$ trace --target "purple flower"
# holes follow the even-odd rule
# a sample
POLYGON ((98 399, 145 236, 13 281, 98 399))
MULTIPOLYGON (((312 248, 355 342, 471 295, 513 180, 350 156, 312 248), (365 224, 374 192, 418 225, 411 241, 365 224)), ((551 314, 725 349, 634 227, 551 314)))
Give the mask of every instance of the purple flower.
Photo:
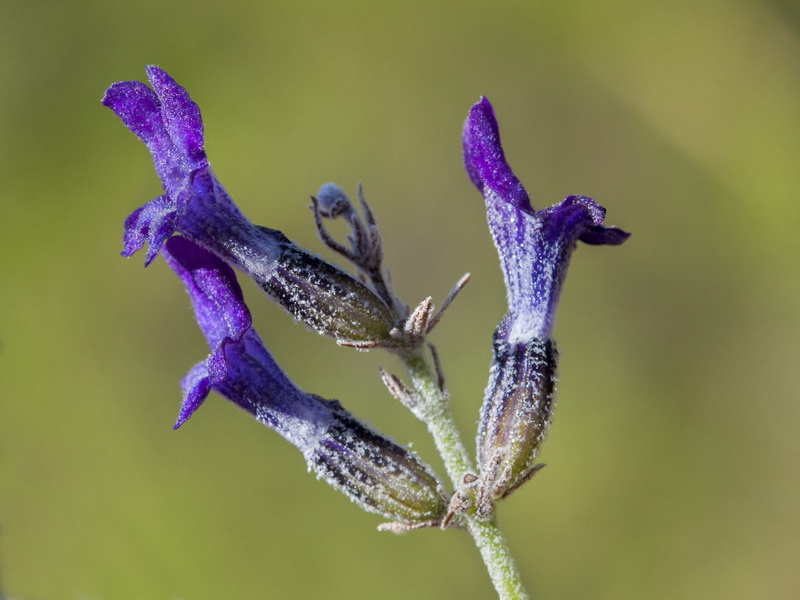
POLYGON ((506 162, 493 109, 487 98, 482 98, 470 111, 463 134, 464 161, 469 177, 485 198, 489 227, 499 254, 507 289, 509 313, 506 334, 508 342, 522 342, 534 339, 548 339, 551 334, 556 308, 570 258, 578 240, 595 245, 619 245, 630 236, 620 229, 601 226, 606 210, 587 196, 570 196, 557 205, 537 211, 532 207, 527 193, 506 162))
POLYGON ((551 337, 556 309, 571 255, 578 241, 594 245, 619 245, 630 236, 618 228, 602 226, 606 210, 587 196, 569 196, 557 205, 537 211, 532 206, 526 191, 506 162, 493 109, 485 97, 471 108, 463 133, 464 162, 470 179, 484 196, 489 226, 498 252, 507 290, 508 311, 494 335, 494 357, 479 424, 478 450, 481 473, 479 510, 485 514, 491 513, 493 500, 507 495, 535 473, 534 459, 548 427, 555 402, 557 351, 551 337))
POLYGON ((182 381, 184 399, 175 428, 180 427, 200 406, 213 389, 292 442, 303 454, 311 470, 366 509, 397 521, 396 529, 439 524, 446 505, 439 483, 432 471, 413 454, 362 424, 338 403, 301 391, 282 371, 252 327, 251 317, 232 269, 217 257, 185 237, 175 236, 165 243, 161 252, 170 266, 179 276, 189 293, 199 324, 209 343, 211 353, 206 360, 193 367, 182 381))
POLYGON ((161 178, 165 193, 133 212, 126 220, 123 256, 130 256, 149 243, 145 265, 154 259, 165 240, 175 233, 181 233, 253 278, 269 297, 281 304, 294 316, 319 332, 345 343, 387 343, 398 316, 366 286, 332 265, 298 247, 277 230, 256 226, 240 212, 211 170, 204 148, 203 125, 199 109, 186 92, 164 70, 151 66, 146 70, 153 89, 140 82, 130 81, 113 84, 107 91, 102 102, 116 113, 127 127, 145 143, 153 157, 157 174, 161 178))

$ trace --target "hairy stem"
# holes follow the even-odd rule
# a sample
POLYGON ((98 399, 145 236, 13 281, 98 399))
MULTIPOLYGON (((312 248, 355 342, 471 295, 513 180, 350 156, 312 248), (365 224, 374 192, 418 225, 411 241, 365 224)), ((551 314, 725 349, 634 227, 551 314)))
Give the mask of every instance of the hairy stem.
MULTIPOLYGON (((410 374, 416 391, 424 405, 423 418, 434 440, 455 489, 460 489, 465 475, 475 471, 455 423, 450 409, 448 393, 439 386, 437 377, 420 350, 402 357, 410 374)), ((477 517, 473 506, 456 518, 472 536, 480 551, 500 600, 530 600, 521 583, 521 578, 495 517, 489 520, 482 520, 477 517)))
POLYGON ((465 517, 466 526, 480 551, 483 559, 500 600, 528 600, 529 597, 522 584, 520 576, 506 541, 498 525, 496 517, 484 522, 472 514, 465 517))
POLYGON ((449 395, 437 385, 437 379, 421 352, 405 357, 405 362, 411 376, 415 390, 420 396, 424 410, 424 421, 434 439, 437 449, 442 457, 449 476, 455 487, 459 486, 465 474, 475 471, 452 416, 449 404, 449 395))

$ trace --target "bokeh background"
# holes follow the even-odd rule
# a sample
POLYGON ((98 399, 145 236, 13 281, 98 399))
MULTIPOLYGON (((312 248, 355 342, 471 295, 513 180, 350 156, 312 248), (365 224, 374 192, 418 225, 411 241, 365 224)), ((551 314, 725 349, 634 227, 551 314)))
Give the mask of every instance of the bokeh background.
MULTIPOLYGON (((479 197, 461 166, 460 131, 468 109, 483 93, 495 104, 508 157, 539 208, 576 193, 591 195, 608 209, 607 221, 634 233, 622 248, 579 247, 567 281, 555 330, 562 352, 560 405, 541 459, 549 466, 498 510, 532 598, 796 599, 800 583, 800 374, 800 293, 797 195, 800 185, 800 5, 790 0, 500 2, 357 2, 40 1, 3 0, 0 33, 0 572, 3 593, 13 599, 493 598, 493 592, 471 539, 460 531, 421 531, 399 536, 375 531, 379 521, 309 475, 297 450, 216 396, 181 430, 171 431, 180 401, 179 378, 208 352, 178 281, 160 260, 143 270, 143 256, 120 258, 122 223, 127 213, 161 192, 147 151, 98 100, 110 82, 144 78, 143 66, 158 63, 189 89, 204 113, 209 154, 219 177, 248 216, 319 252, 307 197, 331 179, 352 191, 360 179, 383 227, 387 259, 397 288, 409 303, 431 294, 439 302, 464 271, 474 278, 434 335, 447 373, 456 417, 471 443, 488 369, 491 333, 505 310, 504 289, 479 197)), ((260 331, 291 377, 307 390, 340 399, 347 407, 442 469, 423 428, 382 389, 376 368, 399 366, 389 354, 349 352, 305 330, 243 282, 260 331)))

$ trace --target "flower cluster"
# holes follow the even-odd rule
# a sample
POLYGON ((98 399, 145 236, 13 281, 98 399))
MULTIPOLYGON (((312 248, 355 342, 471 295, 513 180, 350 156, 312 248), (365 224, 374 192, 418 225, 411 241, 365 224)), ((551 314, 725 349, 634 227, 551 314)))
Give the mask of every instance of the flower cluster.
POLYGON ((488 522, 497 501, 515 490, 538 470, 535 459, 554 409, 558 354, 551 336, 556 308, 570 257, 577 243, 616 245, 625 241, 628 233, 601 225, 606 211, 587 196, 571 196, 555 206, 535 212, 526 192, 506 163, 492 106, 485 98, 471 108, 462 139, 467 174, 485 198, 489 226, 499 255, 507 289, 508 311, 495 331, 493 360, 478 428, 478 472, 459 479, 470 462, 449 423, 448 395, 435 353, 437 381, 429 382, 423 356, 425 338, 466 279, 462 280, 435 316, 430 297, 412 311, 396 297, 383 266, 383 248, 377 224, 359 186, 359 212, 341 188, 326 183, 311 202, 320 239, 356 267, 356 277, 303 249, 277 230, 254 225, 235 205, 211 169, 204 148, 203 124, 197 104, 164 70, 148 66, 149 86, 132 80, 109 87, 102 101, 148 146, 165 193, 131 213, 125 223, 123 256, 130 256, 148 245, 145 266, 160 253, 184 284, 210 348, 209 356, 190 370, 182 381, 184 399, 174 428, 184 425, 213 390, 240 407, 300 449, 312 471, 363 507, 393 521, 384 527, 397 531, 435 525, 464 524, 463 514, 488 522), (282 371, 254 329, 234 269, 252 279, 272 299, 303 323, 343 345, 364 349, 383 347, 397 354, 410 370, 414 389, 384 371, 386 386, 430 427, 458 493, 450 498, 432 469, 414 454, 358 420, 338 403, 301 390, 282 371), (325 219, 343 218, 350 230, 347 245, 335 241, 325 228, 325 219), (448 460, 446 452, 462 453, 448 460))

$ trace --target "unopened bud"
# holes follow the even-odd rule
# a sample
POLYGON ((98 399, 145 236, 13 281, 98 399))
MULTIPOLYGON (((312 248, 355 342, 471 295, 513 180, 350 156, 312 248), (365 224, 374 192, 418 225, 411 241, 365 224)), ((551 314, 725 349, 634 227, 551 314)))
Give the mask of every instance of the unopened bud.
POLYGON ((354 211, 347 193, 340 187, 333 183, 327 183, 322 185, 316 196, 320 213, 323 217, 334 219, 343 214, 354 211))
POLYGON ((509 343, 496 333, 494 344, 494 357, 485 399, 481 411, 477 442, 480 471, 478 510, 483 517, 492 513, 494 500, 504 498, 523 484, 538 470, 535 459, 549 426, 555 405, 558 356, 554 341, 534 339, 524 343, 509 343))

